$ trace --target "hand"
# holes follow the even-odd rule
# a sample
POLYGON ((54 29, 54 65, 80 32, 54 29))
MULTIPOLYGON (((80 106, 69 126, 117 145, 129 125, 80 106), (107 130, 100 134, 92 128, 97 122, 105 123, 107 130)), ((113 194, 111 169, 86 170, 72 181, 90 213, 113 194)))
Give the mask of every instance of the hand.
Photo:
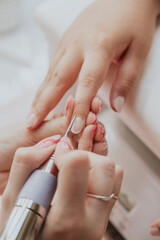
POLYGON ((118 112, 122 109, 131 88, 140 74, 144 64, 147 55, 149 51, 154 33, 157 16, 160 10, 159 0, 150 1, 148 0, 118 0, 97 0, 81 13, 64 35, 52 61, 47 75, 44 81, 40 87, 34 100, 30 114, 28 117, 28 127, 32 129, 36 128, 44 120, 47 115, 57 104, 65 93, 74 83, 79 75, 79 81, 75 97, 76 101, 74 114, 80 117, 82 129, 84 127, 86 118, 90 108, 90 104, 93 98, 96 94, 101 85, 107 77, 108 70, 114 62, 117 66, 117 73, 111 88, 110 95, 110 102, 112 109, 118 112))
MULTIPOLYGON (((49 239, 63 240, 68 239, 73 240, 77 239, 90 240, 100 240, 106 228, 110 213, 115 201, 106 202, 86 197, 87 192, 100 195, 108 196, 113 192, 118 196, 122 178, 123 172, 121 168, 117 166, 110 160, 105 157, 86 151, 77 150, 71 151, 73 147, 69 138, 66 137, 61 140, 56 149, 55 158, 55 162, 58 169, 58 186, 56 195, 52 206, 46 219, 44 227, 38 238, 40 240, 49 239), (96 225, 96 228, 92 227, 96 225)), ((2 230, 11 210, 13 207, 17 196, 31 172, 39 167, 51 154, 55 148, 55 144, 51 143, 49 147, 44 141, 34 147, 22 148, 17 151, 14 158, 8 183, 2 198, 2 201, 0 217, 0 232, 2 230)), ((93 146, 93 139, 89 129, 90 126, 85 127, 86 133, 83 132, 77 148, 86 146, 86 142, 92 142, 92 148, 93 146)))
POLYGON ((151 226, 150 230, 150 234, 153 236, 160 236, 160 219, 158 219, 158 220, 154 222, 151 226))
MULTIPOLYGON (((0 195, 2 194, 5 188, 7 183, 10 170, 15 152, 19 147, 31 146, 37 143, 41 140, 49 137, 54 135, 58 135, 56 139, 52 139, 53 142, 57 143, 64 134, 71 120, 72 115, 74 107, 75 100, 70 96, 66 105, 66 111, 65 115, 60 116, 56 114, 50 116, 51 120, 46 121, 37 129, 33 131, 27 129, 23 124, 9 127, 1 130, 0 143, 0 195)), ((92 100, 90 112, 87 119, 87 125, 93 124, 97 124, 97 130, 94 129, 95 135, 94 141, 96 142, 93 150, 97 152, 103 148, 106 155, 107 151, 107 147, 105 147, 106 144, 104 128, 102 124, 96 122, 97 117, 96 117, 101 107, 101 101, 96 97, 92 100)), ((79 140, 80 134, 73 138, 74 147, 77 148, 78 138, 79 140)), ((92 134, 94 126, 90 126, 90 134, 92 134)))

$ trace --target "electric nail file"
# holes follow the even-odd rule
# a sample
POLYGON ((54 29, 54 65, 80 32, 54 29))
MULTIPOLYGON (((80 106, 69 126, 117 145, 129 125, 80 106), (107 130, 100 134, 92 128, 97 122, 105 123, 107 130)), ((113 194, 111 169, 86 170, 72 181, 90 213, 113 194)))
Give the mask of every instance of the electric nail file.
MULTIPOLYGON (((37 170, 33 172, 24 185, 17 199, 17 201, 12 211, 4 229, 0 238, 0 240, 34 240, 37 236, 41 229, 41 228, 49 210, 52 199, 56 189, 57 184, 57 180, 55 176, 51 172, 52 167, 54 162, 54 152, 50 157, 46 166, 41 170, 37 170)), ((76 115, 72 120, 65 134, 66 137, 68 135, 75 120, 76 115)))

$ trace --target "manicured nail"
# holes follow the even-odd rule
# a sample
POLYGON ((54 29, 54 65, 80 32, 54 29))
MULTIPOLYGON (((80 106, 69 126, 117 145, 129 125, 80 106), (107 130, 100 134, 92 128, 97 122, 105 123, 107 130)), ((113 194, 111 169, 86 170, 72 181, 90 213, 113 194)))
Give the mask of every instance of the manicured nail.
POLYGON ((105 135, 105 131, 103 126, 101 124, 100 127, 100 133, 102 137, 103 139, 105 135))
POLYGON ((124 97, 120 96, 119 96, 115 98, 114 102, 114 106, 117 112, 121 112, 122 109, 124 105, 125 101, 124 97))
POLYGON ((103 104, 101 100, 99 99, 100 104, 99 107, 99 111, 103 108, 103 104))
POLYGON ((69 96, 66 102, 65 109, 65 115, 66 115, 68 110, 70 106, 71 100, 74 98, 71 96, 69 96))
POLYGON ((73 147, 71 141, 68 137, 63 137, 60 142, 60 146, 64 149, 73 150, 73 147))
POLYGON ((155 235, 160 236, 160 230, 158 228, 154 227, 152 227, 150 231, 150 232, 153 236, 157 236, 155 235))
POLYGON ((26 122, 26 124, 27 128, 32 127, 35 125, 36 121, 36 117, 34 113, 32 111, 28 116, 26 122))
POLYGON ((61 135, 54 135, 56 136, 51 136, 53 137, 46 138, 42 140, 37 144, 35 145, 39 148, 45 148, 50 146, 59 142, 61 138, 61 135))
POLYGON ((95 124, 97 121, 97 116, 91 111, 90 110, 88 117, 89 121, 91 124, 95 124))
POLYGON ((95 138, 97 131, 97 126, 99 125, 95 125, 95 128, 93 134, 93 140, 95 138))
POLYGON ((108 144, 107 143, 103 143, 103 152, 107 152, 106 151, 108 152, 108 144))
POLYGON ((72 129, 71 128, 72 133, 76 134, 80 133, 83 129, 85 125, 85 120, 78 116, 77 116, 73 124, 72 129))

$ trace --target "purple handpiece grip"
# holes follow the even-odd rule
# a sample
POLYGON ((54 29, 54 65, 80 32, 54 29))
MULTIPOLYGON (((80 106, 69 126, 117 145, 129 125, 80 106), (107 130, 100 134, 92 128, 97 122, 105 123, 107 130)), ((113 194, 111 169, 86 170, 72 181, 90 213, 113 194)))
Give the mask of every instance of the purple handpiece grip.
POLYGON ((56 190, 57 182, 57 180, 55 176, 42 170, 37 170, 33 172, 24 185, 18 197, 19 198, 25 198, 29 199, 42 206, 48 211, 54 194, 56 190))

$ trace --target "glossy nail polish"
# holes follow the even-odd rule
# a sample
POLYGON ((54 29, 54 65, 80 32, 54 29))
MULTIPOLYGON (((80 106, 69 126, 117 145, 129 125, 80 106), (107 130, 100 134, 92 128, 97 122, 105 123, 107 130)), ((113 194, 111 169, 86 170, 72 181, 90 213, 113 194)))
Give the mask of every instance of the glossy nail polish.
POLYGON ((29 128, 34 126, 36 122, 36 117, 34 113, 32 111, 28 116, 26 122, 26 127, 29 128))
POLYGON ((85 120, 78 116, 77 116, 72 127, 71 132, 75 134, 77 134, 81 132, 85 126, 85 120))
POLYGON ((125 101, 124 97, 122 96, 117 96, 114 101, 114 108, 115 108, 117 112, 121 112, 122 109, 124 105, 125 101))

